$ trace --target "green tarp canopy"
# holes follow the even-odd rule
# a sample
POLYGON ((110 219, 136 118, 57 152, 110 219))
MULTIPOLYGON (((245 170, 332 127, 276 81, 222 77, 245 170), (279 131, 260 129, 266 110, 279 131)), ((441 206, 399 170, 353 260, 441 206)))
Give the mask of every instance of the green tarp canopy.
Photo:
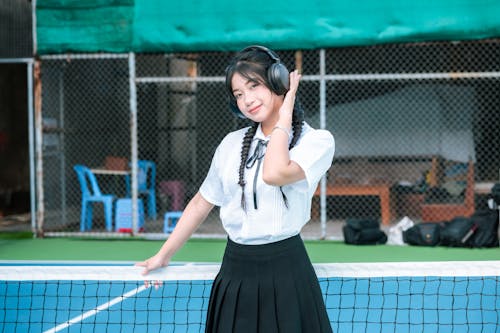
POLYGON ((401 42, 416 42, 442 40, 467 40, 500 37, 500 0, 310 0, 306 1, 290 0, 262 1, 210 0, 37 0, 36 5, 37 54, 53 54, 71 52, 166 52, 201 51, 221 51, 236 50, 249 44, 258 43, 277 49, 310 49, 401 42))

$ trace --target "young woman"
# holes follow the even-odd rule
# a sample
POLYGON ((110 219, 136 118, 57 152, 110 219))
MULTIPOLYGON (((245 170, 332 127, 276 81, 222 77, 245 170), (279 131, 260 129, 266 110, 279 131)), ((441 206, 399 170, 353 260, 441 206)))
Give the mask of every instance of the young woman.
POLYGON ((145 267, 143 273, 168 265, 170 259, 204 220, 215 205, 220 206, 220 219, 229 236, 220 271, 212 286, 206 321, 206 332, 332 332, 318 280, 299 234, 305 223, 310 219, 311 199, 321 177, 331 165, 334 152, 334 139, 328 131, 311 129, 304 121, 303 111, 295 98, 301 76, 297 71, 289 72, 274 52, 262 46, 250 46, 237 53, 226 69, 226 80, 231 110, 239 116, 248 118, 253 122, 252 126, 227 134, 216 150, 208 174, 198 192, 188 204, 175 229, 156 255, 136 265, 145 267))

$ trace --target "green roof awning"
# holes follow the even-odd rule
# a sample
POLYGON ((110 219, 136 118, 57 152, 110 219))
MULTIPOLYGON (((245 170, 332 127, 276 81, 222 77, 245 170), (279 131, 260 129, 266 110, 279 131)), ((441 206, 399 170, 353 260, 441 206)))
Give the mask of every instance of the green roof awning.
POLYGON ((247 45, 256 43, 266 45, 276 49, 308 49, 401 42, 415 42, 445 40, 467 40, 500 37, 500 1, 484 0, 422 0, 416 1, 376 0, 329 0, 308 1, 286 0, 265 1, 191 0, 38 0, 36 4, 37 48, 39 54, 49 54, 71 52, 164 52, 235 50, 247 45))

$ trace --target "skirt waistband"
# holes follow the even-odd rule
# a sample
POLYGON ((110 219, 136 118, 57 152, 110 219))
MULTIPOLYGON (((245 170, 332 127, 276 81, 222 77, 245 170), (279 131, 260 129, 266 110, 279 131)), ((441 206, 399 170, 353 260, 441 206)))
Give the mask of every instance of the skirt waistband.
POLYGON ((226 254, 235 255, 239 256, 240 255, 246 256, 247 255, 253 256, 270 255, 274 255, 279 254, 283 252, 287 252, 293 249, 302 248, 304 247, 302 239, 299 234, 291 237, 280 241, 265 244, 255 245, 250 245, 240 244, 235 242, 228 238, 227 243, 226 250, 226 254))

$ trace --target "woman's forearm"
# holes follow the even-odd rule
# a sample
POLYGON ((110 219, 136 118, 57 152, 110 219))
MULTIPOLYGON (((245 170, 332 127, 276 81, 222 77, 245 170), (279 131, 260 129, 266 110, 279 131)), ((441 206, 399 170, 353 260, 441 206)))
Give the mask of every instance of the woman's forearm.
POLYGON ((199 192, 190 200, 190 201, 186 207, 174 230, 158 252, 165 258, 171 258, 177 251, 186 242, 199 226, 206 218, 214 206, 204 199, 199 192))
POLYGON ((292 123, 295 98, 301 75, 297 71, 293 71, 290 75, 290 89, 287 93, 279 110, 279 118, 277 122, 273 124, 270 133, 271 137, 268 143, 264 160, 263 173, 263 181, 270 185, 279 186, 286 185, 297 181, 304 178, 305 174, 298 164, 290 160, 289 151, 289 142, 292 131, 292 123))
POLYGON ((280 129, 276 129, 271 132, 271 137, 268 143, 266 153, 264 158, 263 177, 264 182, 271 185, 282 185, 287 182, 287 178, 292 173, 290 170, 290 162, 288 146, 288 136, 286 132, 280 129))

